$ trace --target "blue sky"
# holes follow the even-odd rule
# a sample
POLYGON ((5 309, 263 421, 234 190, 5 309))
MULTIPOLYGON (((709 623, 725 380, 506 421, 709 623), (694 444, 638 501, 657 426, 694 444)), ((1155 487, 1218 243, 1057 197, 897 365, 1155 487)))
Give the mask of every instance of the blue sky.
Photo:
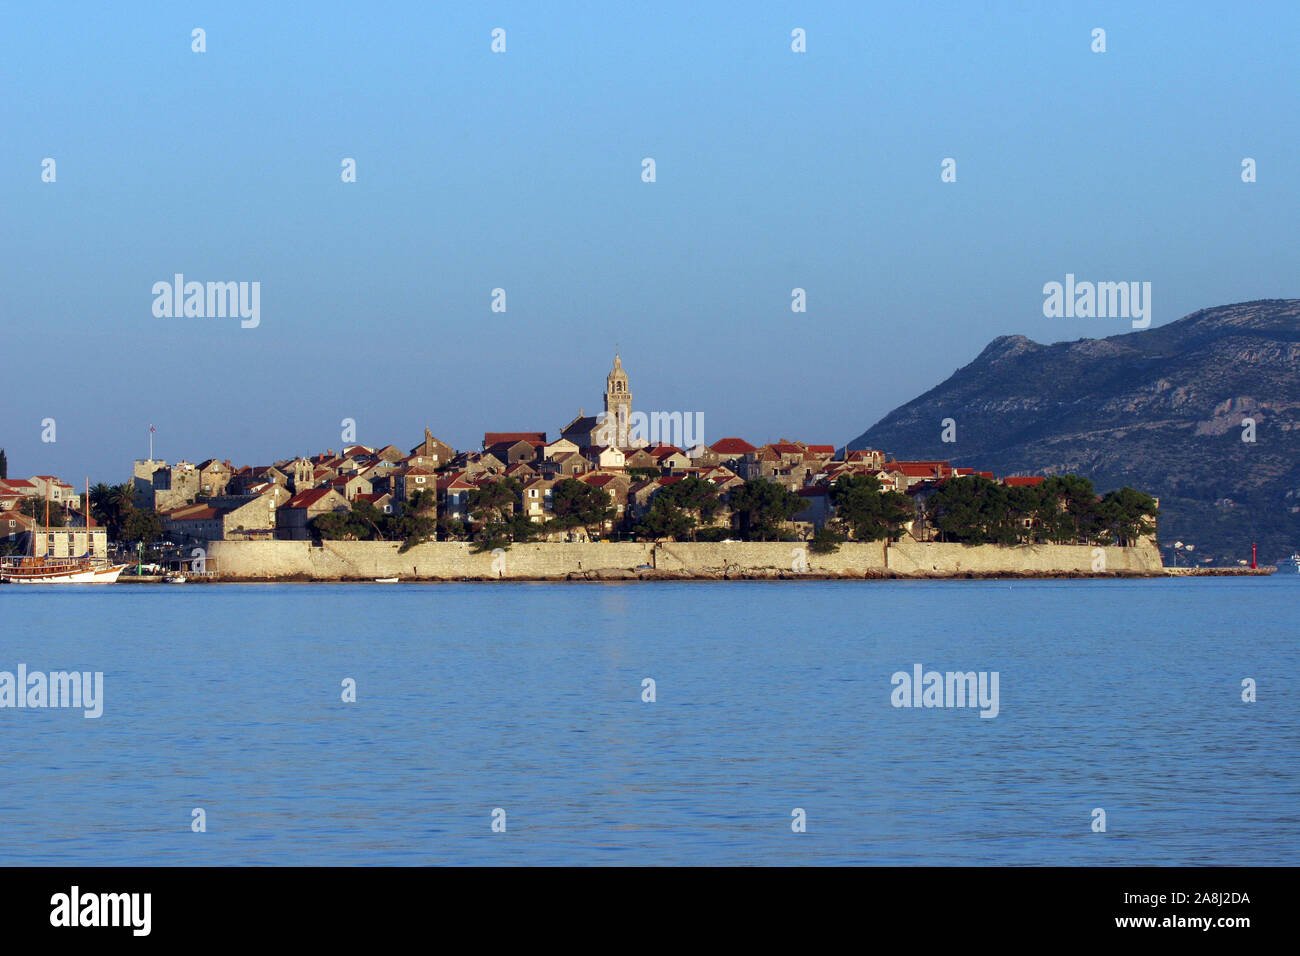
POLYGON ((355 418, 361 443, 415 445, 425 426, 459 447, 476 447, 484 430, 559 430, 580 408, 597 411, 614 347, 620 347, 638 409, 703 411, 707 441, 735 433, 756 442, 784 437, 840 444, 967 363, 996 335, 1020 333, 1042 342, 1126 332, 1125 319, 1045 319, 1042 284, 1065 278, 1151 281, 1155 326, 1200 308, 1244 300, 1296 296, 1300 162, 1297 4, 1009 3, 315 4, 10 5, 0 22, 0 303, 7 357, 0 430, 12 472, 124 481, 156 423, 158 456, 253 463, 340 446, 340 420, 355 418), (233 319, 155 318, 151 286, 179 272, 193 280, 261 282, 261 326, 249 330, 233 319), (790 312, 792 288, 807 289, 807 313, 790 312), (340 182, 342 158, 356 158, 357 183, 340 182), (957 160, 957 183, 939 182, 943 158, 957 160), (1242 158, 1257 160, 1258 182, 1241 182, 1242 158), (793 28, 807 31, 807 53, 790 52, 793 28), (191 53, 192 28, 206 30, 207 52, 191 53), (642 158, 656 159, 657 182, 641 182, 642 158), (1106 53, 1090 51, 1093 28, 1106 29, 1106 53), (489 310, 495 287, 506 289, 507 312, 489 310), (506 53, 490 52, 495 27, 506 29, 506 53), (56 182, 41 182, 43 158, 56 159, 56 182), (56 420, 56 442, 40 442, 44 418, 56 420))

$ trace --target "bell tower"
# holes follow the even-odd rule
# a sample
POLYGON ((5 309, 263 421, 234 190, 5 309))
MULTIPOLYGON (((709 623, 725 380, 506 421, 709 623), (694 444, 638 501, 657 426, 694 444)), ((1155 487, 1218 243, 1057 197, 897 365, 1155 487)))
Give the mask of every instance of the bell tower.
POLYGON ((620 356, 616 353, 612 370, 608 375, 604 404, 607 421, 612 419, 614 425, 612 432, 615 439, 613 443, 616 447, 625 448, 630 445, 629 434, 629 423, 631 415, 632 396, 628 384, 628 377, 621 364, 620 356))

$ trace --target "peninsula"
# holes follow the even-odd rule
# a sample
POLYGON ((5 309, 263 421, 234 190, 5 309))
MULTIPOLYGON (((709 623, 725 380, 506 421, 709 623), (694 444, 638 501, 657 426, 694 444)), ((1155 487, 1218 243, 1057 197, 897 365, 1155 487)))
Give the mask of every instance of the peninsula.
MULTIPOLYGON (((898 460, 885 451, 787 439, 756 445, 736 436, 705 442, 700 412, 634 411, 628 374, 615 354, 598 416, 579 413, 552 437, 542 430, 488 431, 477 450, 457 450, 428 431, 412 449, 352 443, 267 464, 236 466, 226 459, 168 463, 151 457, 134 462, 130 483, 89 489, 91 536, 119 559, 133 554, 135 570, 174 571, 209 580, 577 580, 787 578, 793 577, 1076 576, 1165 575, 1155 538, 1159 501, 1128 486, 1099 494, 1087 478, 1069 474, 1001 476, 942 460, 898 460)), ((63 539, 36 525, 42 499, 61 505, 65 523, 75 523, 80 500, 72 487, 49 475, 0 482, 0 511, 8 525, 7 548, 17 552, 34 532, 40 546, 63 539)))

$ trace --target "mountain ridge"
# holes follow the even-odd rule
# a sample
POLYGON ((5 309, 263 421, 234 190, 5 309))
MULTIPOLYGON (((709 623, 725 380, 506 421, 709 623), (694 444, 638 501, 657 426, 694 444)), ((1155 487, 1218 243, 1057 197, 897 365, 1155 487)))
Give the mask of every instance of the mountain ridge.
POLYGON ((1251 541, 1259 541, 1262 559, 1280 560, 1300 546, 1300 299, 1271 299, 1204 308, 1163 326, 1043 345, 1021 334, 997 336, 969 363, 930 390, 892 411, 846 446, 880 448, 902 458, 943 459, 1008 475, 1077 473, 1093 479, 1100 492, 1128 484, 1162 498, 1161 541, 1186 540, 1219 565, 1249 557, 1251 541), (956 421, 956 443, 942 441, 943 419, 956 421), (1245 419, 1254 419, 1254 442, 1243 441, 1245 419))

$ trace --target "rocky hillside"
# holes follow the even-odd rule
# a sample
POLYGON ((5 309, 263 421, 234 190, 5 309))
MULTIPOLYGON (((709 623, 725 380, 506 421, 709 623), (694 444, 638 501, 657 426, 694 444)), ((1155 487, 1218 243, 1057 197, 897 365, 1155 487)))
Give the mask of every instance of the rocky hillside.
POLYGON ((1127 484, 1158 496, 1161 502, 1160 540, 1195 543, 1197 559, 1212 556, 1219 565, 1249 557, 1251 541, 1259 542, 1261 561, 1275 562, 1300 549, 1300 299, 1258 301, 1202 310, 1165 326, 1103 338, 1043 346, 1021 335, 994 339, 975 360, 933 389, 892 412, 847 446, 883 449, 903 459, 945 459, 1006 474, 1078 473, 1091 478, 1101 492, 1127 484), (941 420, 956 421, 956 443, 942 442, 941 420), (1243 441, 1243 418, 1255 420, 1255 442, 1243 441))

